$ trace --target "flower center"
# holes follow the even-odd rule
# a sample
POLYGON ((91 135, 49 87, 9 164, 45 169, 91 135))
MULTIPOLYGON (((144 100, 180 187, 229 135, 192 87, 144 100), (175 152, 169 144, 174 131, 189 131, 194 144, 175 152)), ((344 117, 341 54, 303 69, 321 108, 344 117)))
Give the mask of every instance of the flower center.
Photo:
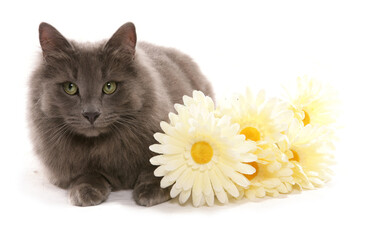
POLYGON ((292 154, 293 154, 293 158, 292 158, 288 160, 298 161, 299 163, 300 158, 297 152, 293 150, 291 150, 292 154))
POLYGON ((249 163, 245 163, 248 164, 255 168, 256 170, 256 172, 250 175, 251 174, 244 174, 244 175, 247 179, 251 181, 251 180, 257 176, 258 172, 258 164, 255 162, 251 162, 249 163))
POLYGON ((304 119, 302 120, 304 124, 304 126, 308 125, 310 122, 310 117, 308 113, 304 110, 303 111, 305 115, 304 119))
POLYGON ((211 146, 206 142, 202 141, 194 143, 191 149, 191 155, 194 161, 199 164, 205 164, 211 161, 211 160, 213 156, 213 150, 211 146))
POLYGON ((259 141, 260 139, 260 133, 256 128, 252 127, 247 127, 245 128, 239 133, 246 136, 246 139, 249 139, 253 141, 259 141))

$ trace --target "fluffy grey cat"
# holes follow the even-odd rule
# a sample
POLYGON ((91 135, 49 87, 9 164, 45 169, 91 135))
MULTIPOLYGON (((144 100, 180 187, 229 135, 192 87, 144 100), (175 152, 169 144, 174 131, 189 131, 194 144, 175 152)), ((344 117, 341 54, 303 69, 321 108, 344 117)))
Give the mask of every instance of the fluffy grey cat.
POLYGON ((148 160, 153 156, 148 147, 154 143, 153 133, 160 131, 159 122, 168 119, 168 112, 173 111, 173 104, 182 102, 182 95, 191 95, 194 89, 203 91, 206 95, 213 96, 211 85, 204 77, 195 63, 186 55, 174 49, 161 47, 142 42, 137 43, 135 27, 132 23, 127 23, 120 27, 109 40, 94 44, 82 44, 65 39, 53 26, 42 22, 39 27, 39 39, 43 54, 41 62, 30 79, 29 110, 32 137, 35 150, 48 171, 51 182, 62 188, 68 189, 71 203, 78 206, 87 206, 99 204, 107 199, 110 192, 125 189, 133 189, 133 197, 138 205, 151 206, 169 200, 169 190, 160 188, 160 179, 153 175, 153 169, 148 160))

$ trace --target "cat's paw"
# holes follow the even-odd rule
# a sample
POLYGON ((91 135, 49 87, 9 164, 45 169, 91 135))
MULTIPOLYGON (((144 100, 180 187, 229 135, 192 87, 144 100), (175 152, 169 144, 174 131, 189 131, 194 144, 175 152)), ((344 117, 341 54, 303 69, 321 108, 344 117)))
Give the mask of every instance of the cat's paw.
POLYGON ((159 185, 155 184, 147 184, 141 183, 136 185, 133 192, 133 196, 135 201, 138 205, 145 206, 149 207, 150 206, 156 205, 169 200, 170 199, 169 190, 170 189, 162 189, 159 185))
POLYGON ((101 203, 107 199, 108 195, 99 189, 94 187, 91 185, 86 183, 82 183, 72 187, 70 191, 69 198, 70 196, 70 201, 73 205, 80 206, 92 206, 97 205, 101 203))

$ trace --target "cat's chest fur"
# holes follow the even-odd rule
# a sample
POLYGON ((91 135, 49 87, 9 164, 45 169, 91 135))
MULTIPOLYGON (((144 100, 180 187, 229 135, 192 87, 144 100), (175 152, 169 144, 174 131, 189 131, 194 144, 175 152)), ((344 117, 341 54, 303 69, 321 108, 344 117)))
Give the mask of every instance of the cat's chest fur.
MULTIPOLYGON (((78 135, 66 134, 58 139, 52 144, 42 145, 47 147, 40 149, 40 153, 44 156, 44 163, 48 168, 55 184, 63 188, 68 188, 73 179, 89 171, 97 172, 105 177, 111 185, 112 190, 133 188, 135 182, 139 172, 139 169, 147 167, 147 160, 153 155, 146 146, 148 146, 153 143, 152 130, 137 123, 135 126, 127 125, 116 128, 114 133, 93 138, 88 138, 78 135)), ((47 142, 54 134, 49 134, 42 136, 44 142, 47 142)))

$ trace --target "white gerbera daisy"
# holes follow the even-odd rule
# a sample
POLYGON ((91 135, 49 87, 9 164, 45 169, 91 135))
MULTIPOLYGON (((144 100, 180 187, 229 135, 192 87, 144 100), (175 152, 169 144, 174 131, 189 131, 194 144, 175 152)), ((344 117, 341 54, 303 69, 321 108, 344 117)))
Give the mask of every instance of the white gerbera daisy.
POLYGON ((297 78, 297 86, 290 87, 285 89, 287 96, 287 100, 290 105, 290 109, 295 113, 295 117, 299 120, 303 122, 304 126, 309 125, 307 124, 326 126, 335 123, 336 119, 338 102, 337 95, 333 88, 330 86, 326 86, 312 78, 306 76, 302 78, 300 77, 297 78))
POLYGON ((219 104, 218 111, 218 115, 221 116, 225 115, 230 116, 233 123, 238 123, 240 127, 239 133, 246 136, 246 139, 254 141, 260 144, 277 142, 285 135, 281 134, 286 130, 293 117, 293 113, 287 108, 287 104, 281 102, 277 99, 271 99, 266 102, 265 91, 260 91, 255 97, 248 87, 245 95, 235 95, 219 104))
POLYGON ((193 97, 186 96, 183 96, 183 101, 184 105, 179 104, 175 104, 175 108, 178 113, 179 114, 175 114, 171 112, 169 114, 170 124, 174 126, 175 126, 177 122, 181 122, 182 125, 182 120, 180 119, 184 119, 186 120, 189 118, 198 114, 197 111, 204 111, 207 113, 213 112, 215 107, 214 108, 214 103, 212 99, 208 96, 205 96, 203 92, 194 90, 193 93, 193 97))
POLYGON ((256 156, 250 152, 256 150, 256 144, 245 140, 245 137, 237 134, 239 130, 239 124, 231 124, 229 117, 216 118, 211 110, 207 108, 207 104, 202 104, 202 100, 197 103, 195 99, 189 99, 185 97, 184 105, 175 104, 178 114, 170 114, 171 124, 165 122, 161 122, 161 128, 165 133, 157 133, 153 136, 161 144, 154 144, 149 148, 154 152, 162 154, 151 158, 150 162, 154 165, 160 166, 153 173, 159 177, 163 177, 161 181, 161 187, 165 188, 173 185, 170 192, 172 198, 179 196, 179 202, 182 204, 186 202, 191 195, 194 206, 199 206, 204 204, 213 205, 215 195, 221 203, 225 203, 229 200, 227 194, 237 198, 240 194, 236 186, 248 187, 249 181, 244 174, 250 175, 254 173, 255 169, 246 163, 256 161, 256 156))
POLYGON ((280 151, 278 147, 274 144, 268 144, 270 145, 263 146, 257 153, 258 160, 256 162, 248 163, 256 169, 255 173, 246 177, 250 180, 250 186, 245 189, 240 187, 240 190, 246 198, 252 199, 261 198, 267 196, 277 197, 280 193, 284 194, 292 191, 292 185, 294 185, 294 181, 292 176, 293 172, 292 169, 294 165, 288 161, 288 159, 285 154, 280 151))
POLYGON ((286 133, 288 140, 278 143, 279 148, 287 155, 291 163, 295 164, 293 177, 295 182, 300 188, 311 189, 321 186, 331 178, 332 172, 328 167, 333 163, 332 159, 333 157, 332 153, 333 145, 329 135, 325 134, 328 132, 321 127, 312 126, 311 124, 303 126, 303 123, 296 119, 294 119, 286 133))

